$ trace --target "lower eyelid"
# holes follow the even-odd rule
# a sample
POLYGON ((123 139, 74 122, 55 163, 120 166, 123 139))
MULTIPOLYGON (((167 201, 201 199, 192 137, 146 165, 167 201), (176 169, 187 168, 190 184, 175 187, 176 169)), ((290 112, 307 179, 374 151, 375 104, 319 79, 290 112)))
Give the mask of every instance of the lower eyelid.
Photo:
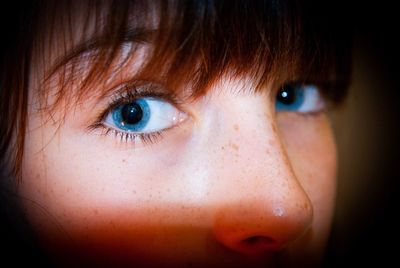
POLYGON ((296 125, 300 126, 301 125, 305 123, 315 124, 315 120, 319 120, 319 119, 324 117, 327 116, 326 110, 324 109, 322 110, 305 113, 285 112, 281 112, 276 114, 276 119, 275 119, 278 125, 287 126, 285 127, 291 128, 290 129, 296 125))

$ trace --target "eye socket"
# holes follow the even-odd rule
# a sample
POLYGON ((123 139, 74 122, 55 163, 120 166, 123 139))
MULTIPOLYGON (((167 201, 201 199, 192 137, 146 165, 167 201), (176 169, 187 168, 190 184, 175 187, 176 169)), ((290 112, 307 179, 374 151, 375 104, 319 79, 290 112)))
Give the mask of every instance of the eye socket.
POLYGON ((167 101, 151 97, 144 97, 138 99, 120 104, 108 112, 103 122, 107 126, 119 131, 131 133, 147 133, 158 132, 172 127, 177 124, 185 118, 185 114, 167 101))
POLYGON ((292 84, 286 84, 281 87, 276 97, 276 103, 275 105, 276 111, 280 112, 284 111, 302 113, 313 113, 321 111, 325 108, 325 103, 321 95, 319 90, 316 86, 312 85, 292 84))

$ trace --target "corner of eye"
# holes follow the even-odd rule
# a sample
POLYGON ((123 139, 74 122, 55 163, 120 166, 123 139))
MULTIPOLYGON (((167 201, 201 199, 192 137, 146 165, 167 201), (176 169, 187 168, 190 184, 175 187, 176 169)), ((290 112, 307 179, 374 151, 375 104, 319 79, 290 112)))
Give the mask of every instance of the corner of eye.
POLYGON ((200 117, 194 108, 189 106, 184 106, 186 107, 180 107, 180 111, 179 115, 177 119, 177 123, 179 123, 185 121, 189 119, 196 122, 200 120, 200 117))

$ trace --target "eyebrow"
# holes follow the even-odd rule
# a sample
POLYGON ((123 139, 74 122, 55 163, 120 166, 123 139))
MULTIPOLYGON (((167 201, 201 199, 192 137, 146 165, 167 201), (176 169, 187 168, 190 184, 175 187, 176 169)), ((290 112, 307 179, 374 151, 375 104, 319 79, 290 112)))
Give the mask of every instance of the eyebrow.
POLYGON ((110 48, 113 50, 117 49, 121 44, 125 43, 148 44, 156 31, 146 28, 128 28, 116 34, 111 38, 105 34, 99 35, 94 35, 87 39, 82 41, 76 45, 75 45, 63 55, 55 59, 55 63, 51 65, 48 72, 46 72, 46 77, 49 78, 53 75, 63 66, 87 53, 103 48, 110 48))

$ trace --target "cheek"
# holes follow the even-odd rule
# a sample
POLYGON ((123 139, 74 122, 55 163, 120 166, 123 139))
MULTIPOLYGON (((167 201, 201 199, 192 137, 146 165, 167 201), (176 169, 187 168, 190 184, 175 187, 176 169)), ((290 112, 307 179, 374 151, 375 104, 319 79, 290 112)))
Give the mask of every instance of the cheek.
MULTIPOLYGON (((52 126, 35 131, 30 132, 25 149, 25 153, 22 168, 22 180, 18 193, 25 198, 24 205, 32 225, 47 248, 55 254, 68 252, 74 245, 70 243, 70 239, 79 244, 82 254, 96 254, 103 252, 113 257, 118 256, 122 259, 134 257, 138 262, 148 254, 154 257, 160 252, 173 256, 178 253, 182 255, 190 249, 190 255, 199 250, 195 245, 204 245, 204 237, 193 235, 204 231, 192 231, 196 228, 196 221, 204 222, 203 212, 198 212, 193 218, 193 207, 189 206, 192 196, 180 170, 179 151, 183 149, 188 133, 184 130, 171 134, 174 138, 165 146, 152 145, 150 150, 139 149, 135 150, 128 146, 115 147, 115 143, 112 137, 102 137, 103 141, 99 143, 98 137, 73 133, 68 128, 62 129, 55 135, 52 126), (180 250, 176 251, 174 247, 168 247, 171 236, 180 242, 180 250), (185 229, 184 226, 193 226, 185 229)), ((164 138, 168 142, 168 133, 164 138)))
POLYGON ((329 235, 334 206, 336 183, 336 161, 336 148, 332 131, 329 120, 324 114, 308 117, 304 117, 293 114, 278 116, 278 125, 285 143, 288 155, 297 178, 313 204, 314 214, 312 226, 313 234, 312 236, 315 248, 323 247, 329 235))
MULTIPOLYGON (((100 137, 105 141, 99 142, 99 137, 69 133, 68 129, 62 129, 56 138, 52 138, 53 128, 44 129, 40 132, 32 132, 29 141, 27 142, 23 164, 23 179, 20 189, 20 193, 45 205, 49 211, 66 220, 81 218, 88 222, 87 213, 95 213, 99 208, 103 211, 113 211, 114 214, 118 214, 119 209, 136 209, 136 215, 144 203, 149 206, 162 203, 168 189, 180 192, 179 183, 171 183, 171 178, 175 174, 161 172, 167 168, 174 165, 178 160, 165 155, 171 155, 168 148, 157 150, 156 144, 154 150, 157 154, 148 150, 134 150, 130 147, 115 149, 113 137, 100 137), (157 163, 158 168, 153 167, 157 163), (39 142, 43 140, 48 142, 39 142)), ((176 151, 179 147, 178 142, 172 146, 176 151)), ((71 220, 68 224, 74 225, 76 221, 71 220)))

